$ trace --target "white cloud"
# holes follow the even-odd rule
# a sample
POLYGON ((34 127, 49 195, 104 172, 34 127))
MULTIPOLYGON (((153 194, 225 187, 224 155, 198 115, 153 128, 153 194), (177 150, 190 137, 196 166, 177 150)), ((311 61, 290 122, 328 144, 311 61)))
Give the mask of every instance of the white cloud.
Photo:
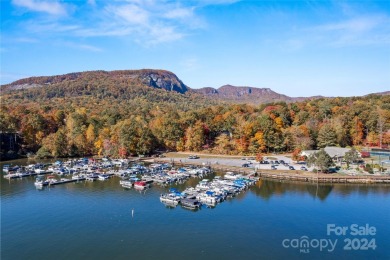
POLYGON ((184 35, 176 30, 174 27, 168 26, 153 26, 149 28, 150 32, 150 38, 148 41, 149 44, 154 44, 166 42, 170 42, 175 41, 181 39, 184 35))
POLYGON ((176 19, 178 18, 180 19, 189 18, 193 16, 193 8, 175 8, 177 9, 168 10, 167 13, 164 14, 164 17, 172 19, 176 19))
POLYGON ((131 5, 117 6, 109 6, 105 9, 114 15, 119 18, 124 20, 126 22, 131 23, 129 24, 143 25, 147 24, 149 19, 149 12, 146 10, 136 5, 130 4, 131 5))
POLYGON ((153 45, 165 42, 170 42, 178 40, 182 38, 192 29, 196 27, 193 23, 195 19, 191 8, 182 7, 177 4, 165 3, 162 1, 139 1, 133 0, 123 4, 119 4, 106 6, 100 21, 95 28, 82 29, 77 31, 78 35, 89 36, 116 36, 120 37, 129 36, 136 42, 142 44, 146 44, 146 46, 153 45))
POLYGON ((190 0, 186 1, 172 0, 149 0, 105 1, 86 0, 81 4, 71 6, 61 3, 57 0, 12 0, 15 6, 26 8, 31 11, 42 12, 52 15, 62 15, 67 14, 67 9, 64 7, 73 8, 71 14, 64 19, 53 21, 50 17, 35 17, 27 21, 21 23, 21 25, 26 31, 25 36, 29 33, 34 34, 34 37, 38 34, 44 35, 68 37, 108 37, 112 36, 121 37, 128 37, 133 41, 145 46, 168 42, 177 41, 190 34, 195 30, 206 28, 206 22, 196 11, 209 5, 230 4, 238 1, 235 0, 217 0, 195 1, 190 0), (94 7, 88 9, 88 13, 84 12, 80 17, 73 14, 80 14, 79 10, 83 10, 82 5, 88 5, 94 7))
POLYGON ((360 15, 362 14, 350 17, 347 17, 336 22, 331 22, 308 27, 303 27, 294 31, 287 36, 287 39, 283 39, 281 46, 283 50, 292 51, 298 51, 304 49, 309 46, 322 46, 338 48, 353 46, 377 46, 390 44, 390 17, 382 14, 360 15))
POLYGON ((34 38, 38 33, 45 34, 50 34, 54 35, 60 33, 67 33, 67 34, 75 32, 76 30, 81 28, 80 25, 70 24, 60 23, 62 22, 45 21, 39 20, 41 21, 33 21, 31 20, 24 23, 23 22, 23 27, 27 29, 30 33, 34 34, 34 38))
POLYGON ((85 44, 76 43, 72 42, 64 42, 63 45, 73 48, 77 49, 90 51, 95 52, 100 52, 104 51, 102 49, 91 45, 85 44))
POLYGON ((213 5, 220 5, 233 4, 241 1, 243 0, 204 0, 202 1, 195 1, 198 5, 202 6, 213 5))
POLYGON ((363 16, 351 18, 343 21, 321 25, 310 29, 321 36, 322 40, 332 46, 337 47, 364 45, 376 45, 387 44, 389 43, 390 23, 390 18, 383 15, 373 15, 369 16, 363 16))
POLYGON ((29 0, 13 0, 12 2, 14 5, 28 9, 30 11, 47 13, 53 15, 60 15, 58 16, 66 15, 67 13, 65 6, 55 1, 49 1, 29 0))
POLYGON ((40 42, 35 38, 23 37, 20 37, 12 39, 14 42, 29 43, 35 43, 40 42))
POLYGON ((368 31, 373 29, 380 25, 385 23, 386 22, 390 22, 385 17, 381 16, 372 16, 368 17, 363 17, 355 18, 340 22, 327 24, 315 27, 314 29, 316 30, 325 31, 342 31, 356 33, 360 33, 368 31))

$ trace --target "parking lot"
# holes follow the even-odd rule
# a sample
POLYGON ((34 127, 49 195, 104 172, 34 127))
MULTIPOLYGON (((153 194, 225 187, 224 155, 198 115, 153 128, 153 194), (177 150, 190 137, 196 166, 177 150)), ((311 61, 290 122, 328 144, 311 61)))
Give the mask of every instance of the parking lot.
POLYGON ((256 161, 253 157, 241 157, 223 156, 201 155, 197 155, 198 159, 192 155, 181 153, 169 153, 166 158, 161 158, 165 161, 171 161, 183 163, 191 163, 191 162, 199 164, 200 163, 206 165, 211 164, 228 166, 237 167, 246 167, 259 170, 264 169, 271 170, 273 169, 290 171, 288 170, 301 170, 301 167, 305 167, 309 172, 313 169, 304 164, 298 164, 292 162, 291 158, 285 156, 279 155, 275 155, 269 156, 264 157, 264 163, 260 163, 256 161))

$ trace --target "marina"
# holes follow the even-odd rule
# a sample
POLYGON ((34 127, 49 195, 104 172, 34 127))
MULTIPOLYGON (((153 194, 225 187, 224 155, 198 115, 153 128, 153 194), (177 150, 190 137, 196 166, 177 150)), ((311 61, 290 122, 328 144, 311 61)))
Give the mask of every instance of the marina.
MULTIPOLYGON (((53 164, 44 165, 40 163, 28 166, 29 171, 23 175, 20 173, 8 173, 4 178, 9 178, 10 174, 14 174, 21 178, 22 177, 33 176, 38 175, 34 183, 36 188, 41 189, 58 185, 84 181, 106 181, 113 177, 120 178, 119 185, 125 188, 129 189, 133 188, 137 190, 143 191, 148 189, 155 185, 165 186, 177 183, 184 184, 191 178, 196 178, 201 179, 195 187, 188 186, 181 192, 172 187, 169 192, 160 195, 160 201, 172 207, 181 204, 182 207, 193 210, 198 209, 203 205, 207 207, 214 207, 228 198, 231 198, 255 184, 258 179, 252 175, 248 177, 244 177, 244 175, 232 172, 226 172, 223 177, 217 176, 213 179, 208 179, 202 178, 211 174, 212 170, 208 167, 202 167, 190 165, 176 168, 168 163, 154 163, 147 165, 125 161, 104 159, 99 162, 85 158, 76 160, 64 162, 58 160, 53 164), (50 173, 46 178, 42 175, 50 173), (67 179, 62 176, 69 176, 67 179)), ((26 167, 15 166, 15 171, 20 171, 26 167)))

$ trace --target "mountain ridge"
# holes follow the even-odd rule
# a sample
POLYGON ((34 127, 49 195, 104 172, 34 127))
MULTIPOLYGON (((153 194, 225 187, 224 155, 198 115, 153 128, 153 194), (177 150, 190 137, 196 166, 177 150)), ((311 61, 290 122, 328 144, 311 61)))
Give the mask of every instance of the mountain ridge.
MULTIPOLYGON (((96 91, 107 86, 115 85, 119 88, 122 87, 122 92, 130 89, 122 86, 131 87, 133 91, 144 91, 147 89, 139 90, 139 86, 144 86, 182 94, 193 93, 203 96, 209 99, 228 102, 237 103, 260 104, 274 102, 293 102, 324 98, 329 98, 324 96, 292 97, 276 92, 269 88, 260 88, 248 86, 235 86, 228 84, 221 86, 218 88, 207 87, 195 89, 189 87, 185 84, 172 72, 166 70, 156 69, 142 69, 138 70, 122 70, 106 71, 102 70, 78 72, 69 73, 61 75, 30 77, 21 79, 1 86, 1 92, 5 93, 16 90, 23 90, 34 89, 44 87, 48 90, 55 88, 55 91, 66 92, 67 89, 73 88, 73 96, 86 94, 85 88, 90 89, 91 84, 94 88, 90 91, 96 91)), ((368 95, 390 95, 390 90, 385 92, 366 94, 368 95)))
POLYGON ((292 97, 282 94, 276 92, 269 88, 261 88, 246 86, 235 86, 227 84, 216 89, 211 87, 207 87, 198 89, 194 89, 195 92, 200 93, 207 96, 228 101, 245 101, 249 103, 259 103, 276 102, 280 101, 289 102, 301 101, 309 99, 326 98, 322 96, 300 97, 292 97))
POLYGON ((2 90, 5 91, 34 88, 39 87, 70 81, 82 80, 90 76, 110 78, 117 80, 124 79, 133 79, 150 87, 162 89, 169 91, 175 91, 181 93, 186 93, 189 89, 174 73, 164 70, 144 69, 139 70, 123 70, 107 71, 101 70, 69 73, 61 75, 32 77, 24 78, 2 86, 2 90))

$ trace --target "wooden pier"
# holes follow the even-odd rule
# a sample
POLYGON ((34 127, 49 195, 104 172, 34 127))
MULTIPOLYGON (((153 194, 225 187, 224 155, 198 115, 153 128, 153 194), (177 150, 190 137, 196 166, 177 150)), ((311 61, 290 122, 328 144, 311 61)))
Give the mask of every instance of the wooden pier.
POLYGON ((348 176, 344 175, 324 174, 318 174, 318 176, 315 174, 294 174, 283 172, 285 173, 276 173, 262 172, 258 172, 257 175, 262 178, 297 181, 317 183, 317 182, 322 183, 386 183, 390 184, 390 176, 348 176))

